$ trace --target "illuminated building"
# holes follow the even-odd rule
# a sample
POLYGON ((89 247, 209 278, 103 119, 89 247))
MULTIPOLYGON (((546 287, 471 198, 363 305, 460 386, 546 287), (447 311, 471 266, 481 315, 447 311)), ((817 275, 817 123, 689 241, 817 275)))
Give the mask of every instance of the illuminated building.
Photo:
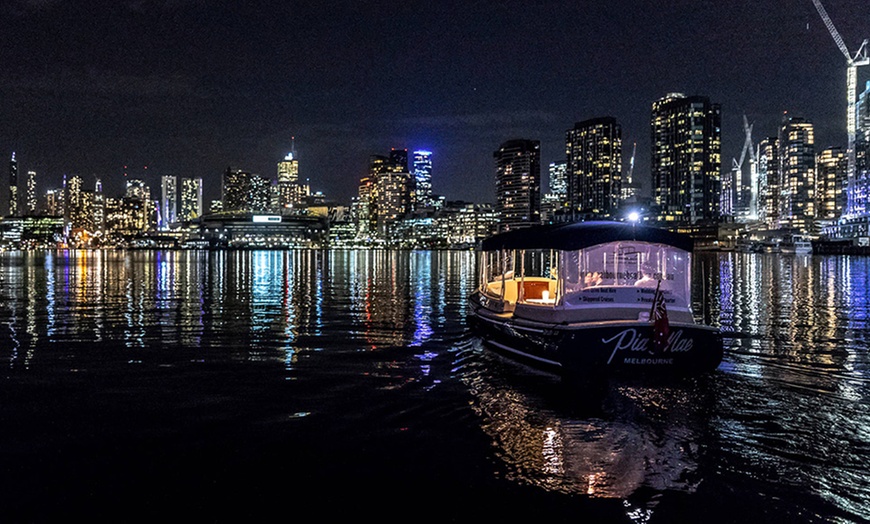
POLYGON ((161 178, 161 201, 159 217, 160 218, 159 229, 168 229, 170 224, 177 222, 178 196, 178 190, 177 177, 174 175, 163 175, 161 178))
POLYGON ((359 198, 356 208, 358 223, 358 240, 363 242, 377 239, 386 240, 390 233, 391 226, 410 212, 413 199, 413 185, 410 172, 408 171, 407 150, 392 149, 389 156, 371 155, 368 174, 361 179, 359 187, 359 198))
POLYGON ((855 149, 855 176, 847 195, 847 206, 851 200, 850 207, 854 215, 864 217, 870 216, 870 81, 867 81, 865 90, 859 94, 856 105, 857 127, 855 149))
POLYGON ((550 191, 542 196, 541 221, 547 223, 562 221, 556 215, 564 215, 565 211, 568 206, 567 195, 567 161, 559 161, 557 162, 551 162, 549 166, 549 185, 550 191))
POLYGON ((179 218, 183 221, 189 221, 198 217, 203 214, 202 178, 181 177, 181 213, 179 218))
POLYGON ((321 247, 326 237, 327 222, 324 217, 297 215, 289 216, 260 214, 245 212, 209 214, 197 219, 199 240, 212 247, 278 249, 316 247, 321 247))
POLYGON ((120 202, 121 221, 118 230, 125 235, 130 235, 149 230, 151 226, 154 212, 150 189, 141 179, 129 179, 126 184, 126 192, 124 198, 120 202))
POLYGON ((223 173, 222 184, 222 195, 223 211, 232 212, 238 211, 247 212, 266 212, 270 206, 270 191, 271 183, 268 179, 259 175, 229 168, 223 173))
POLYGON ((64 214, 64 190, 61 188, 47 190, 45 196, 45 203, 44 214, 49 216, 62 217, 64 214))
POLYGON ((705 221, 718 221, 720 215, 721 123, 721 112, 719 104, 712 104, 707 97, 699 96, 688 97, 680 93, 671 93, 653 103, 651 121, 652 160, 651 164, 652 176, 653 201, 658 211, 657 219, 664 222, 695 223, 705 221))
POLYGON ((130 179, 126 181, 125 196, 129 198, 136 198, 142 200, 150 200, 150 190, 144 182, 140 179, 130 179))
POLYGON ((845 210, 848 179, 848 157, 845 150, 841 147, 832 147, 824 150, 818 154, 816 164, 817 168, 816 179, 816 191, 818 202, 817 218, 827 220, 839 218, 845 210))
POLYGON ((277 167, 277 206, 282 210, 287 210, 299 206, 309 194, 306 186, 299 183, 299 164, 294 145, 293 150, 287 155, 283 161, 278 162, 277 167))
POLYGON ((12 152, 11 159, 9 165, 9 193, 8 216, 16 216, 18 213, 18 164, 16 158, 15 152, 12 152))
POLYGON ((31 216, 16 218, 7 218, 0 220, 0 239, 5 244, 10 244, 20 248, 28 249, 47 248, 55 248, 63 241, 64 221, 62 217, 40 216, 31 216))
POLYGON ((416 209, 429 207, 433 206, 432 191, 432 166, 431 151, 418 150, 413 152, 413 171, 415 187, 415 197, 414 208, 416 209))
POLYGON ((99 233, 105 233, 105 198, 103 192, 101 179, 97 178, 95 183, 95 187, 93 197, 93 224, 94 232, 99 233))
POLYGON ((87 219, 86 213, 88 209, 85 203, 85 194, 83 186, 83 179, 78 175, 74 175, 67 181, 65 200, 66 204, 65 209, 65 219, 68 229, 85 228, 87 219))
POLYGON ((758 201, 759 219, 766 224, 768 229, 775 229, 779 221, 779 207, 781 178, 780 174, 779 153, 779 142, 777 137, 767 137, 759 142, 757 155, 758 165, 759 189, 758 201))
POLYGON ((622 148, 621 127, 613 117, 602 117, 576 123, 573 129, 566 131, 567 185, 567 198, 572 211, 596 217, 612 217, 619 208, 621 199, 622 171, 622 148))
POLYGON ((779 227, 797 229, 802 233, 811 233, 816 214, 815 181, 815 166, 814 131, 812 123, 803 118, 785 116, 779 134, 781 183, 779 209, 779 227))
POLYGON ((413 249, 453 248, 467 248, 475 245, 481 240, 490 236, 496 231, 498 222, 496 212, 490 204, 476 204, 459 201, 446 202, 433 216, 418 216, 406 218, 394 224, 394 234, 389 240, 389 247, 413 249))
POLYGON ((540 223, 541 204, 540 141, 535 140, 515 139, 503 143, 493 154, 496 166, 496 212, 499 218, 499 231, 527 227, 540 223))
POLYGON ((36 180, 36 171, 27 171, 25 203, 25 214, 29 216, 33 216, 37 214, 37 203, 36 180))

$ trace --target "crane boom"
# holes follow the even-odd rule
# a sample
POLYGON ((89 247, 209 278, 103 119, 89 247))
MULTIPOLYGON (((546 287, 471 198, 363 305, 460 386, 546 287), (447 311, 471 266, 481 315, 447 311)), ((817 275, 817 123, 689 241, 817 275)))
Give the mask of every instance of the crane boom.
POLYGON ((851 61, 852 59, 847 47, 839 33, 836 29, 833 23, 820 1, 821 0, 812 0, 823 21, 837 45, 848 60, 851 61))

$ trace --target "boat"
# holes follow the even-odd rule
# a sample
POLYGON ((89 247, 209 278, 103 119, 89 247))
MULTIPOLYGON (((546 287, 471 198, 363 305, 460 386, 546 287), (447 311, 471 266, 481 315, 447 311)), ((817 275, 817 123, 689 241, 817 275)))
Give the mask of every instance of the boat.
POLYGON ((803 235, 791 235, 780 243, 780 252, 787 254, 812 254, 813 250, 812 241, 810 237, 803 235))
POLYGON ((723 358, 722 334, 716 327, 699 322, 692 313, 691 298, 693 240, 690 236, 658 228, 623 222, 591 221, 517 229, 492 236, 482 241, 479 254, 479 286, 469 296, 469 322, 486 346, 535 366, 571 378, 619 375, 697 375, 717 369, 723 358))

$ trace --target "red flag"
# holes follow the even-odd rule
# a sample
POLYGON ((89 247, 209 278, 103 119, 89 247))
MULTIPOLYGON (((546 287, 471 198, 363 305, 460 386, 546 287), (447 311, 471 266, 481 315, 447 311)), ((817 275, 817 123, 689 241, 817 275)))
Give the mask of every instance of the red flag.
POLYGON ((653 323, 652 350, 656 353, 662 352, 668 343, 669 329, 669 322, 664 297, 660 289, 661 280, 659 280, 656 289, 651 310, 650 317, 653 323))

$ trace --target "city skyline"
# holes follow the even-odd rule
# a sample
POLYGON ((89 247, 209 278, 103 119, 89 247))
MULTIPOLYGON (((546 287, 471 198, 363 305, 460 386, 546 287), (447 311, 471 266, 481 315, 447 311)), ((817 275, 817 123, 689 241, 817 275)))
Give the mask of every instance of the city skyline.
MULTIPOLYGON (((565 159, 564 133, 580 121, 612 115, 623 127, 623 166, 637 143, 635 178, 650 192, 650 115, 652 103, 672 91, 707 97, 722 106, 722 171, 726 171, 743 146, 743 115, 754 125, 756 139, 777 133, 784 112, 814 122, 818 150, 846 144, 845 61, 811 1, 761 2, 742 6, 611 2, 603 7, 560 2, 479 4, 378 3, 373 10, 339 2, 325 15, 313 6, 251 4, 208 8, 196 2, 91 4, 82 8, 51 0, 15 1, 0 9, 8 22, 2 37, 0 154, 17 153, 21 173, 37 172, 40 193, 59 184, 62 174, 100 177, 108 194, 121 191, 125 165, 131 178, 143 178, 146 164, 153 188, 163 175, 204 178, 205 201, 219 197, 221 174, 230 166, 274 179, 277 164, 296 145, 300 177, 335 201, 350 201, 373 153, 391 148, 432 150, 432 192, 452 199, 485 202, 495 201, 495 170, 490 153, 502 143, 515 138, 541 140, 541 164, 565 159)), ((853 0, 827 0, 824 5, 850 50, 870 34, 864 6, 853 0)), ((859 68, 859 88, 867 81, 868 71, 859 68)))

